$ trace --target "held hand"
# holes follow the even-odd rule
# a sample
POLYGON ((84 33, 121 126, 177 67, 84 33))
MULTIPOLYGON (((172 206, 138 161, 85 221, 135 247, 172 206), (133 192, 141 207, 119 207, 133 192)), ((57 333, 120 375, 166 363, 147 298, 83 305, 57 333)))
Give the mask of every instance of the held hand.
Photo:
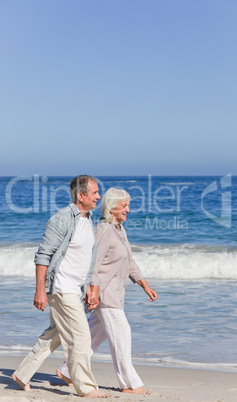
POLYGON ((44 311, 47 305, 47 296, 45 291, 40 291, 42 292, 36 291, 33 304, 38 309, 42 311, 44 311))
POLYGON ((89 310, 95 309, 99 304, 99 286, 95 286, 89 285, 89 286, 86 293, 85 300, 85 304, 87 305, 89 310))
POLYGON ((156 300, 158 297, 157 293, 151 288, 149 286, 145 288, 144 289, 144 290, 148 295, 149 296, 148 301, 152 301, 151 302, 156 300))

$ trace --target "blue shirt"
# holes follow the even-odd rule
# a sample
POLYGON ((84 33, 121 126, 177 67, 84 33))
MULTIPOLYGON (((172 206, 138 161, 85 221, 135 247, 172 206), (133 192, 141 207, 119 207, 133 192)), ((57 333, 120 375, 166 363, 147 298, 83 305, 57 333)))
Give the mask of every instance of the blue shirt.
MULTIPOLYGON (((79 220, 81 216, 81 212, 74 203, 70 203, 67 207, 61 209, 54 215, 47 222, 43 238, 35 255, 34 261, 36 265, 42 265, 47 266, 47 270, 45 284, 46 293, 51 294, 55 294, 55 280, 61 262, 65 254, 69 244, 75 232, 79 220)), ((96 240, 92 250, 92 254, 90 270, 87 280, 89 282, 93 271, 96 259, 96 240)), ((92 226, 94 234, 93 224, 89 213, 89 220, 92 226)), ((93 285, 98 285, 94 281, 93 285)))

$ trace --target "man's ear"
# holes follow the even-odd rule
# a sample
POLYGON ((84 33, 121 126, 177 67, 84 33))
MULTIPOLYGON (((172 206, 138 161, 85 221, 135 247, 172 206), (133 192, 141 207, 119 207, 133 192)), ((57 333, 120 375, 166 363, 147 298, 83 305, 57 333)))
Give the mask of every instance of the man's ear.
POLYGON ((77 193, 77 198, 79 201, 80 203, 82 201, 83 197, 82 198, 83 194, 80 192, 77 193))

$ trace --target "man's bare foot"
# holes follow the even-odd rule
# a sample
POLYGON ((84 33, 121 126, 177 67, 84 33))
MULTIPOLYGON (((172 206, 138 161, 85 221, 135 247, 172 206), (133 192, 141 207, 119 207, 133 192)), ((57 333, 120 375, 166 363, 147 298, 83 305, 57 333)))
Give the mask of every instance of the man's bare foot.
POLYGON ((112 393, 106 393, 102 392, 97 389, 95 389, 91 391, 83 396, 83 397, 88 398, 107 398, 112 396, 112 393))
POLYGON ((23 390, 28 392, 31 391, 30 386, 30 384, 29 383, 25 384, 20 381, 15 375, 16 374, 12 374, 12 378, 15 382, 19 384, 23 390))
POLYGON ((141 387, 134 389, 129 388, 125 389, 122 389, 122 392, 126 393, 141 394, 146 394, 150 395, 151 393, 152 392, 148 391, 145 389, 141 387))
POLYGON ((61 379, 69 386, 73 386, 71 379, 65 376, 58 370, 56 372, 57 376, 61 379))

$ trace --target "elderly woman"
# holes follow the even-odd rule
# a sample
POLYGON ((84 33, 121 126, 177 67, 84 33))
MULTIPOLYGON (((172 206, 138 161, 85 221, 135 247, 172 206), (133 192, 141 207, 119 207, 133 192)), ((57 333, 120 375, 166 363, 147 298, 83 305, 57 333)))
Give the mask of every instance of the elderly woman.
MULTIPOLYGON (((118 380, 122 392, 126 392, 142 394, 147 392, 143 387, 142 381, 133 366, 131 355, 131 331, 124 312, 124 305, 125 287, 128 276, 134 283, 138 283, 149 296, 148 300, 153 301, 157 299, 157 293, 151 288, 143 277, 140 270, 133 259, 130 245, 127 238, 125 230, 122 225, 126 220, 129 209, 130 195, 124 190, 114 188, 110 188, 103 196, 101 204, 101 213, 102 217, 99 223, 96 227, 96 237, 98 249, 96 266, 91 282, 93 285, 93 278, 99 278, 100 288, 100 302, 98 306, 92 313, 89 319, 92 343, 91 347, 93 352, 100 346, 102 342, 108 339, 114 367, 118 380)), ((66 364, 65 362, 57 371, 57 375, 69 384, 71 384, 66 364)))

